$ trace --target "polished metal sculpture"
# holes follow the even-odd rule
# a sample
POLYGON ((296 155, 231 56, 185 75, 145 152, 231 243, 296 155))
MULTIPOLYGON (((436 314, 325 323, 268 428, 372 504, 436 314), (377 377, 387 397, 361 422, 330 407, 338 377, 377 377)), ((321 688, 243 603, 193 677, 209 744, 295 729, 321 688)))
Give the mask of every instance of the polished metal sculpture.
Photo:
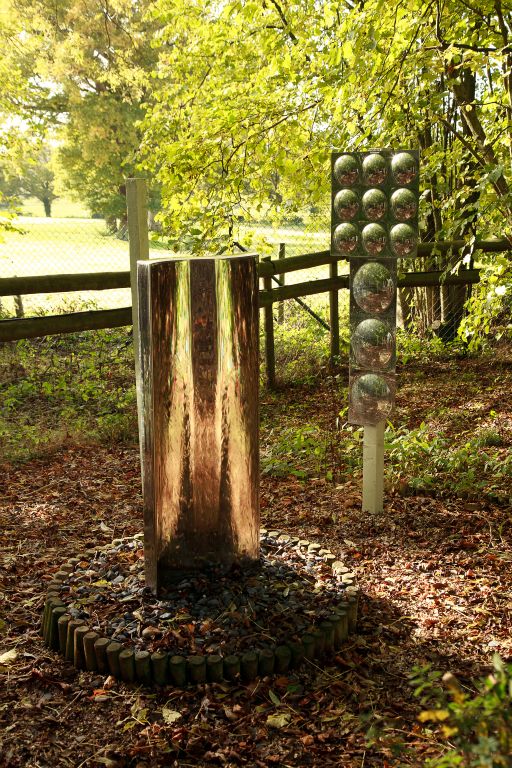
POLYGON ((350 261, 350 316, 351 338, 349 362, 349 397, 348 422, 368 427, 380 424, 391 416, 395 399, 397 258, 414 258, 417 254, 419 187, 419 152, 415 150, 400 150, 377 149, 364 152, 334 152, 332 156, 331 177, 331 251, 350 261))
POLYGON ((142 465, 146 585, 155 592, 187 571, 213 563, 228 567, 235 563, 258 558, 259 550, 258 368, 259 358, 257 261, 255 256, 244 254, 224 257, 175 259, 138 262, 138 280, 142 406, 142 465))

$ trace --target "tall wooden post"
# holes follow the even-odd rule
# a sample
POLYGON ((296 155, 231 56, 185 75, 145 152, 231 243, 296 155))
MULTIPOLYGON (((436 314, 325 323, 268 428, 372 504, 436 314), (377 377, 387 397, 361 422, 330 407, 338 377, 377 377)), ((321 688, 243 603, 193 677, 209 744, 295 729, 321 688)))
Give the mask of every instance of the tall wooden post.
MULTIPOLYGON (((278 304, 278 321, 280 324, 284 324, 284 312, 285 302, 281 300, 278 304)), ((286 255, 286 247, 285 243, 279 243, 279 259, 285 259, 286 255)), ((285 284, 286 273, 279 273, 279 284, 282 288, 285 284)))
POLYGON ((131 293, 132 304, 133 341, 135 360, 136 388, 139 437, 139 444, 142 458, 142 398, 140 364, 140 341, 138 303, 137 272, 137 262, 149 259, 148 217, 147 198, 147 188, 146 181, 141 178, 128 178, 126 188, 129 243, 131 293))
MULTIPOLYGON (((276 384, 275 365, 275 350, 274 335, 273 306, 271 302, 264 308, 265 346, 266 374, 267 378, 267 384, 270 389, 274 389, 276 384)), ((272 279, 270 275, 263 278, 264 291, 272 291, 272 279)), ((270 257, 264 257, 261 261, 270 261, 270 257)))
MULTIPOLYGON (((338 357, 339 359, 340 351, 339 315, 339 295, 338 290, 329 291, 330 340, 330 361, 332 366, 338 357)), ((336 261, 329 265, 329 277, 334 278, 338 276, 338 265, 336 261)))

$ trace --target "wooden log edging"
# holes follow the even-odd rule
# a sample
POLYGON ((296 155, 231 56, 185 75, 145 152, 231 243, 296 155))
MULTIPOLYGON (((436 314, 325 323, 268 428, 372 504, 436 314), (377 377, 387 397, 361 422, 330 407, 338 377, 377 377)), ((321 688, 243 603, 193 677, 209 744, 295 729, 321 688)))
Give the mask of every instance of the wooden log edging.
MULTIPOLYGON (((215 654, 182 656, 160 650, 151 652, 137 648, 130 642, 121 643, 98 632, 83 619, 74 617, 69 613, 61 593, 63 584, 81 561, 124 541, 118 538, 106 546, 85 551, 83 556, 68 559, 53 576, 48 586, 41 622, 41 633, 46 646, 62 655, 78 669, 110 675, 126 683, 150 686, 171 686, 182 688, 191 685, 226 681, 248 683, 262 676, 285 673, 306 663, 321 662, 324 657, 330 657, 341 649, 349 636, 356 631, 359 593, 354 572, 330 552, 319 544, 278 532, 262 529, 261 533, 275 538, 284 546, 293 546, 322 558, 345 587, 343 597, 330 615, 312 626, 300 639, 293 638, 272 648, 248 650, 223 657, 215 654)), ((142 538, 141 534, 125 539, 142 538)))

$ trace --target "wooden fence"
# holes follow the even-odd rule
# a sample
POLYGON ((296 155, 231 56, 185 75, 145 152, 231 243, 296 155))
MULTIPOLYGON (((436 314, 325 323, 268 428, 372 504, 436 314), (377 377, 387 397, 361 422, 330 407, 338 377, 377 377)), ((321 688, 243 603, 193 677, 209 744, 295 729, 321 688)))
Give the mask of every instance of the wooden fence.
MULTIPOLYGON (((273 303, 296 299, 304 306, 301 297, 329 292, 329 324, 315 316, 330 331, 330 348, 331 360, 339 355, 339 328, 338 291, 349 287, 349 275, 338 275, 339 259, 327 250, 286 258, 283 244, 277 259, 263 259, 259 264, 259 275, 263 282, 263 289, 259 291, 259 303, 265 314, 265 343, 268 383, 273 386, 275 378, 273 303), (328 264, 330 277, 285 285, 285 274, 328 264)), ((130 207, 136 214, 130 218, 130 271, 0 278, 0 297, 20 295, 129 288, 137 258, 148 258, 147 232, 143 215, 144 207, 141 203, 144 188, 133 181, 128 190, 133 197, 130 207)), ((40 317, 8 319, 0 321, 0 343, 35 337, 132 325, 135 314, 136 293, 132 289, 133 307, 108 310, 98 310, 40 317)), ((479 270, 472 269, 453 274, 437 271, 407 273, 398 280, 398 287, 414 287, 452 285, 470 285, 479 282, 479 270)), ((459 251, 467 245, 464 241, 445 241, 433 243, 420 243, 418 249, 419 256, 442 252, 459 251)), ((476 241, 473 247, 484 252, 502 252, 512 250, 508 240, 476 241)), ((306 306, 307 310, 314 315, 311 309, 306 306)))
MULTIPOLYGON (((330 310, 331 357, 339 356, 339 319, 337 309, 338 290, 349 288, 349 275, 341 275, 287 285, 272 286, 272 279, 281 280, 285 274, 324 265, 337 265, 338 259, 333 257, 328 250, 287 258, 262 260, 259 264, 259 275, 263 280, 263 289, 259 291, 259 304, 265 311, 265 322, 267 373, 270 385, 275 381, 275 368, 273 348, 273 314, 272 305, 276 302, 329 292, 330 310)), ((49 335, 118 327, 132 325, 132 307, 118 309, 90 311, 40 317, 0 320, 0 342, 4 342, 49 335)), ((130 287, 130 271, 120 272, 111 272, 1 278, 0 283, 0 297, 4 296, 126 288, 130 287)), ((398 280, 399 287, 413 287, 461 284, 469 285, 479 282, 479 270, 464 270, 456 275, 446 275, 439 271, 407 273, 398 280)), ((483 250, 497 250, 498 241, 478 243, 483 250)), ((447 243, 438 243, 445 249, 449 248, 447 243)), ((500 250, 506 250, 502 241, 500 250)), ((428 252, 433 249, 428 243, 428 252)))

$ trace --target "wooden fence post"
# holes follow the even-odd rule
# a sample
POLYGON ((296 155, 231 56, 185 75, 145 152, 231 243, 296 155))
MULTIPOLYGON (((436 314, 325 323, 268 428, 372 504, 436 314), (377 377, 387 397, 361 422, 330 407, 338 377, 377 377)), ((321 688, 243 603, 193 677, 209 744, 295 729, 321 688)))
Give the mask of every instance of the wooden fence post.
POLYGON ((130 273, 132 304, 133 338, 135 361, 136 388, 140 451, 142 448, 142 392, 140 378, 139 346, 140 342, 138 311, 137 276, 137 261, 149 259, 148 217, 147 198, 147 189, 146 180, 139 178, 127 179, 127 210, 129 239, 130 273))
MULTIPOLYGON (((275 374, 275 352, 274 337, 273 314, 273 306, 270 302, 264 309, 265 326, 265 354, 266 368, 267 384, 270 389, 275 388, 276 381, 275 374)), ((272 276, 265 276, 263 280, 264 291, 272 291, 272 276)), ((270 257, 264 257, 261 261, 271 261, 270 257)))
MULTIPOLYGON (((280 301, 278 305, 278 321, 280 324, 284 324, 284 311, 285 305, 284 301, 280 301)), ((286 256, 286 247, 285 243, 279 243, 279 259, 284 259, 286 256)), ((281 287, 285 285, 285 280, 286 276, 285 273, 280 273, 278 277, 279 280, 279 284, 281 287)))
MULTIPOLYGON (((338 290, 329 291, 329 302, 330 346, 330 362, 332 366, 340 354, 339 312, 339 297, 338 290)), ((338 276, 338 265, 336 261, 329 265, 329 277, 334 278, 338 276)))

